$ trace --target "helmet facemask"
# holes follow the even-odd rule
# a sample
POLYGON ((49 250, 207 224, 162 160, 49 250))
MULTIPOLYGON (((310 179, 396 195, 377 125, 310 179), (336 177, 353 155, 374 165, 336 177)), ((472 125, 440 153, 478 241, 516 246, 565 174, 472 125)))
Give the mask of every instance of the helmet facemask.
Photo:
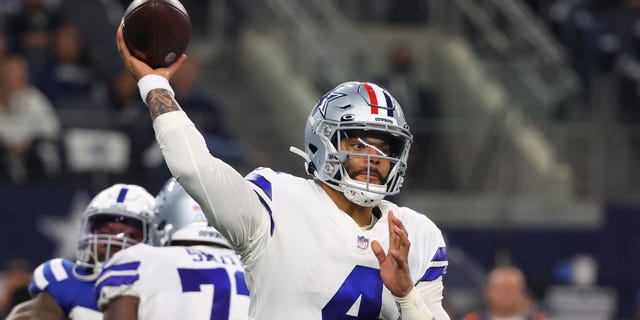
POLYGON ((142 187, 131 185, 117 184, 99 193, 90 203, 84 213, 82 220, 74 270, 75 277, 87 281, 94 280, 101 272, 103 264, 117 252, 139 243, 153 244, 150 229, 152 224, 155 199, 142 187))
POLYGON ((148 225, 143 221, 136 218, 115 214, 96 214, 89 217, 83 222, 82 233, 78 246, 77 259, 78 259, 77 266, 85 268, 90 268, 100 270, 103 264, 112 257, 115 253, 138 243, 144 242, 148 243, 148 225), (118 224, 121 232, 113 233, 108 230, 110 224, 118 224))
POLYGON ((411 142, 411 136, 403 132, 389 133, 393 131, 388 126, 368 123, 328 123, 328 121, 321 121, 317 126, 316 131, 330 135, 319 134, 328 151, 322 166, 314 171, 315 176, 333 188, 343 193, 348 200, 361 206, 370 207, 377 205, 384 197, 397 194, 403 182, 407 164, 408 153, 411 142), (355 162, 362 162, 368 164, 360 169, 353 168, 355 162), (388 161, 388 165, 383 164, 388 161))

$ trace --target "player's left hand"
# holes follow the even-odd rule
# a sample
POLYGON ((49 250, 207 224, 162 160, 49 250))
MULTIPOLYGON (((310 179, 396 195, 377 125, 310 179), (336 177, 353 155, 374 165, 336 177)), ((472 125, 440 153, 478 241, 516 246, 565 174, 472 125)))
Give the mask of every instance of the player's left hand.
POLYGON ((373 241, 371 247, 380 265, 380 273, 384 284, 391 292, 395 297, 405 297, 413 288, 413 284, 410 275, 408 260, 408 255, 410 246, 410 242, 408 238, 408 233, 401 221, 390 211, 388 214, 389 246, 387 254, 377 240, 373 241))
POLYGON ((116 39, 117 47, 123 62, 129 72, 134 78, 137 81, 146 75, 151 74, 156 74, 164 77, 169 80, 181 66, 187 56, 183 53, 180 58, 170 66, 156 69, 152 69, 151 67, 131 54, 128 49, 125 42, 121 27, 117 29, 116 39))

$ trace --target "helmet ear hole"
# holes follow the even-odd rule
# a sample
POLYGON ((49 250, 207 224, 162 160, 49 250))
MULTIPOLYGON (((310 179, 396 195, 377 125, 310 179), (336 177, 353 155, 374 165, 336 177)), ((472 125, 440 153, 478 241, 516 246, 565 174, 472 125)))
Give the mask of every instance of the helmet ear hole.
POLYGON ((315 166, 313 162, 309 162, 307 168, 307 173, 311 175, 313 175, 313 174, 316 170, 315 166))
POLYGON ((315 154, 316 153, 318 149, 315 145, 311 144, 309 144, 308 147, 311 152, 311 153, 315 154))
POLYGON ((159 222, 157 226, 157 230, 159 231, 163 230, 166 226, 167 222, 166 220, 163 220, 159 222))

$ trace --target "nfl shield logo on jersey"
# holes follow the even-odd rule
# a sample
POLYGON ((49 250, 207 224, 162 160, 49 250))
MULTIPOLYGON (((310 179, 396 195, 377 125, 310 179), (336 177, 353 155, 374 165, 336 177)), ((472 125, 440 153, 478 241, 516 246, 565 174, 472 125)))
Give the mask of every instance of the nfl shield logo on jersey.
POLYGON ((363 236, 357 236, 357 247, 364 250, 365 249, 367 249, 369 245, 369 239, 368 239, 363 236))

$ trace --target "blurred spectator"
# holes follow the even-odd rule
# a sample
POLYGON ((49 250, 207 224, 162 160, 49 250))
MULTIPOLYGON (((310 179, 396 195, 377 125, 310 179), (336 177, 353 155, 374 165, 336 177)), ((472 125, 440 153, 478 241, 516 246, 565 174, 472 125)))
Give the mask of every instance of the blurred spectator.
POLYGON ((120 18, 124 10, 118 0, 60 0, 60 12, 64 13, 65 21, 77 28, 84 43, 87 53, 96 69, 97 77, 108 84, 110 102, 120 108, 129 101, 125 98, 130 92, 131 88, 129 84, 131 76, 125 70, 114 43, 114 33, 119 24, 120 18))
POLYGON ((380 22, 397 24, 414 23, 424 23, 428 22, 428 2, 420 0, 361 0, 357 1, 349 0, 339 0, 336 4, 344 14, 353 19, 363 22, 380 22))
POLYGON ((33 81, 35 85, 43 91, 52 102, 56 110, 81 109, 89 110, 99 108, 107 104, 107 96, 104 89, 100 96, 100 82, 94 73, 93 67, 85 49, 84 43, 77 28, 69 24, 61 26, 56 30, 52 44, 52 54, 47 64, 43 74, 33 81))
POLYGON ((463 320, 509 320, 548 319, 543 313, 537 311, 533 302, 527 292, 527 288, 524 274, 517 267, 511 266, 500 266, 491 271, 484 289, 484 297, 487 310, 468 313, 463 320))
POLYGON ((427 22, 428 14, 428 2, 420 0, 393 0, 388 2, 388 11, 387 18, 389 22, 396 23, 423 23, 427 22))
POLYGON ((0 318, 4 319, 15 305, 30 299, 30 296, 28 292, 28 287, 31 280, 32 269, 29 262, 21 258, 9 259, 4 265, 0 279, 0 318))
POLYGON ((155 181, 150 184, 160 187, 164 181, 170 177, 169 173, 160 157, 159 161, 155 156, 152 164, 150 164, 149 156, 144 156, 151 150, 159 149, 155 143, 148 110, 140 98, 135 80, 130 75, 118 84, 119 88, 115 97, 118 101, 118 106, 113 118, 111 129, 124 133, 128 138, 130 145, 130 152, 128 158, 128 168, 125 175, 130 182, 134 183, 143 184, 148 181, 155 181), (158 167, 163 168, 156 170, 158 167))
MULTIPOLYGON (((614 95, 617 99, 618 103, 615 116, 617 121, 627 123, 640 123, 640 112, 636 106, 640 103, 640 94, 638 93, 640 85, 640 20, 640 0, 599 1, 593 0, 558 0, 550 6, 549 17, 551 29, 568 51, 571 62, 582 80, 585 87, 585 97, 590 99, 595 95, 614 95), (611 75, 616 75, 616 81, 611 81, 611 75), (599 79, 606 81, 602 83, 593 82, 599 79), (614 85, 611 89, 606 85, 614 85)), ((570 111, 560 110, 559 115, 563 116, 570 111)))
POLYGON ((597 45, 599 29, 599 22, 593 12, 593 5, 591 0, 558 0, 549 7, 549 21, 551 29, 555 35, 565 47, 570 57, 570 62, 580 77, 586 89, 585 93, 589 93, 596 71, 597 73, 598 58, 597 45))
POLYGON ((613 1, 608 9, 604 11, 600 18, 602 26, 602 34, 608 36, 614 37, 616 44, 617 51, 621 53, 628 53, 640 58, 640 49, 638 41, 640 34, 640 0, 621 0, 619 1, 613 1))
POLYGON ((184 62, 182 66, 171 79, 172 86, 177 97, 183 105, 188 106, 186 111, 203 134, 207 144, 212 151, 214 155, 229 163, 242 164, 245 160, 245 155, 243 147, 235 140, 228 126, 224 107, 217 97, 211 94, 210 87, 205 91, 201 86, 200 71, 202 68, 201 61, 195 52, 188 53, 189 58, 184 62))
POLYGON ((56 6, 54 6, 52 1, 42 0, 21 0, 21 6, 16 13, 10 14, 7 18, 6 31, 9 38, 9 47, 11 52, 19 54, 25 57, 29 64, 31 75, 39 73, 39 69, 46 63, 49 53, 49 46, 52 38, 52 34, 58 24, 62 21, 62 17, 59 13, 56 6))
POLYGON ((402 106, 404 111, 408 118, 437 118, 441 117, 441 113, 435 93, 425 86, 421 82, 416 76, 416 72, 415 68, 416 64, 414 52, 410 46, 405 44, 397 44, 390 49, 388 57, 388 73, 378 81, 382 84, 381 85, 389 90, 402 106))
POLYGON ((609 68, 617 72, 618 78, 617 85, 618 106, 616 121, 626 123, 640 123, 640 111, 638 107, 640 100, 640 0, 624 0, 613 3, 601 16, 602 31, 600 45, 603 57, 607 58, 609 68))
POLYGON ((590 119, 593 115, 592 105, 586 101, 598 95, 594 93, 596 87, 593 82, 597 80, 599 59, 598 46, 599 23, 594 13, 594 5, 592 0, 557 0, 548 6, 548 14, 542 17, 547 21, 552 32, 563 46, 567 54, 567 62, 575 71, 581 81, 582 89, 579 94, 559 103, 554 111, 553 117, 558 120, 590 119))
POLYGON ((57 145, 60 132, 60 124, 48 99, 37 89, 31 85, 28 75, 28 67, 25 59, 17 56, 12 56, 2 63, 0 67, 0 147, 1 175, 17 183, 24 182, 28 179, 40 179, 53 177, 60 172, 60 160, 57 145))
POLYGON ((389 50, 387 73, 376 82, 390 91, 399 102, 408 118, 415 119, 411 124, 415 138, 409 161, 415 165, 409 165, 410 169, 408 183, 418 183, 425 188, 432 188, 449 189, 453 188, 448 153, 446 145, 437 131, 432 129, 432 125, 443 116, 436 93, 420 81, 416 75, 416 61, 412 48, 406 44, 397 44, 389 50))

